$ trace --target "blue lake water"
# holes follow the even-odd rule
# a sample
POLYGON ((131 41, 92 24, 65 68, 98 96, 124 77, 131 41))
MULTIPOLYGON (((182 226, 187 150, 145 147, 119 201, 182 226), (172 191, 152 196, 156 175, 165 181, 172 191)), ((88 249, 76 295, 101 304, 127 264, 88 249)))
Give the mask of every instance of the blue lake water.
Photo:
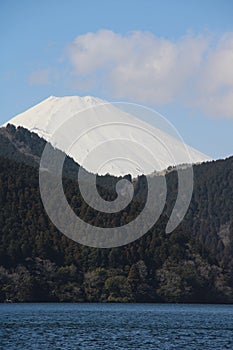
POLYGON ((116 349, 126 350, 131 349, 160 349, 191 349, 195 350, 218 349, 233 349, 233 305, 192 305, 158 304, 55 304, 0 304, 0 350, 7 350, 16 349, 25 350, 58 349, 62 350, 85 349, 105 350, 116 349))

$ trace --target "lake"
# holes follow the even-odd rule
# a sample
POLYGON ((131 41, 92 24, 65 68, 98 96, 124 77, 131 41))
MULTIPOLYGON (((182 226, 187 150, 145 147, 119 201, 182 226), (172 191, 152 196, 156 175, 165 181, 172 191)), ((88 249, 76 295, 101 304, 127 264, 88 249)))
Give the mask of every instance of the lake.
POLYGON ((58 349, 62 350, 85 349, 105 350, 116 349, 128 350, 149 349, 191 349, 195 350, 220 349, 233 349, 233 305, 189 305, 167 304, 77 304, 45 304, 0 304, 0 349, 5 350, 58 349))

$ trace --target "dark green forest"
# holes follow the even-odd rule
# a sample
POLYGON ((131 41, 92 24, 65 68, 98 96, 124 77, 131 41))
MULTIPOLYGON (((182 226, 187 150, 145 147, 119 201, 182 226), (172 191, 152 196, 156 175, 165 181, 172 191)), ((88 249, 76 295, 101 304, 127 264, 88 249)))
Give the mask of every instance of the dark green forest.
MULTIPOLYGON (((41 201, 38 182, 39 174, 39 161, 45 145, 45 141, 23 128, 10 125, 0 130, 0 201, 1 205, 0 222, 0 302, 50 302, 54 301, 69 302, 150 302, 207 303, 233 303, 233 157, 223 160, 210 162, 194 166, 194 189, 191 203, 184 220, 172 234, 165 234, 165 228, 177 194, 177 174, 174 168, 168 170, 166 176, 168 191, 167 204, 159 220, 153 228, 137 241, 118 248, 104 249, 83 246, 69 239, 57 230, 48 218, 41 201)), ((140 212, 145 202, 147 187, 145 177, 141 176, 136 180, 126 177, 134 183, 135 199, 120 213, 108 215, 96 212, 83 201, 77 185, 77 173, 79 166, 68 156, 64 164, 63 179, 64 191, 73 210, 84 220, 96 226, 117 226, 131 221, 140 212)), ((119 179, 108 175, 97 177, 97 188, 102 197, 108 200, 115 199, 115 184, 119 179)))

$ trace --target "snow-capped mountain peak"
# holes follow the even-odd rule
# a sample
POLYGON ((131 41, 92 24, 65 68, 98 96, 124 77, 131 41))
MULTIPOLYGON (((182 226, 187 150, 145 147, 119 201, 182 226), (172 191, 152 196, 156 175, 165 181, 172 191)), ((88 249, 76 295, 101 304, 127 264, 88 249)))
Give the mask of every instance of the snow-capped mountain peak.
POLYGON ((85 168, 92 172, 102 174, 124 175, 129 173, 135 176, 143 173, 148 174, 154 171, 160 171, 174 165, 186 163, 197 163, 209 160, 210 158, 188 146, 184 146, 182 142, 171 136, 165 132, 143 121, 132 114, 123 110, 116 104, 111 104, 99 98, 88 96, 83 97, 75 96, 57 97, 51 96, 43 101, 13 118, 7 122, 18 126, 22 126, 44 138, 58 148, 64 151, 85 168))

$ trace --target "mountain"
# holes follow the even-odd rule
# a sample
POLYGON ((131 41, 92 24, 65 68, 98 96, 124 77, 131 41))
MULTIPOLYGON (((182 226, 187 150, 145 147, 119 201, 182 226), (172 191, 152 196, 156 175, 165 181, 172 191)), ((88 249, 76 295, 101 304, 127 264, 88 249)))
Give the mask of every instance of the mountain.
MULTIPOLYGON (((80 302, 84 301, 123 302, 176 302, 233 303, 233 158, 194 165, 194 190, 190 207, 183 221, 172 234, 165 234, 165 229, 177 191, 177 171, 171 171, 166 174, 168 189, 167 205, 158 222, 143 237, 132 243, 118 248, 100 249, 83 246, 62 235, 50 221, 43 207, 39 192, 38 173, 39 162, 45 141, 38 136, 23 128, 10 125, 0 130, 0 268, 0 301, 71 301, 80 302)), ((67 177, 63 178, 64 191, 68 201, 75 213, 92 225, 104 227, 123 225, 136 217, 142 208, 145 189, 145 177, 141 176, 134 180, 135 191, 141 195, 120 213, 106 214, 95 211, 86 204, 78 190, 77 182, 73 176, 79 165, 68 158, 67 169, 67 177)), ((103 198, 110 200, 114 197, 114 192, 109 185, 117 180, 109 175, 100 177, 101 181, 99 191, 103 198)))
POLYGON ((134 177, 141 174, 149 174, 155 171, 160 171, 174 165, 190 163, 200 163, 211 159, 209 157, 183 144, 175 135, 153 126, 140 119, 136 116, 139 110, 142 115, 146 113, 145 109, 136 108, 136 112, 131 105, 111 104, 98 98, 88 96, 84 97, 72 96, 59 98, 52 96, 33 107, 11 119, 8 123, 25 128, 32 132, 36 133, 57 148, 63 151, 90 172, 102 175, 108 173, 117 176, 130 174, 134 177), (64 129, 59 129, 63 122, 64 129))

